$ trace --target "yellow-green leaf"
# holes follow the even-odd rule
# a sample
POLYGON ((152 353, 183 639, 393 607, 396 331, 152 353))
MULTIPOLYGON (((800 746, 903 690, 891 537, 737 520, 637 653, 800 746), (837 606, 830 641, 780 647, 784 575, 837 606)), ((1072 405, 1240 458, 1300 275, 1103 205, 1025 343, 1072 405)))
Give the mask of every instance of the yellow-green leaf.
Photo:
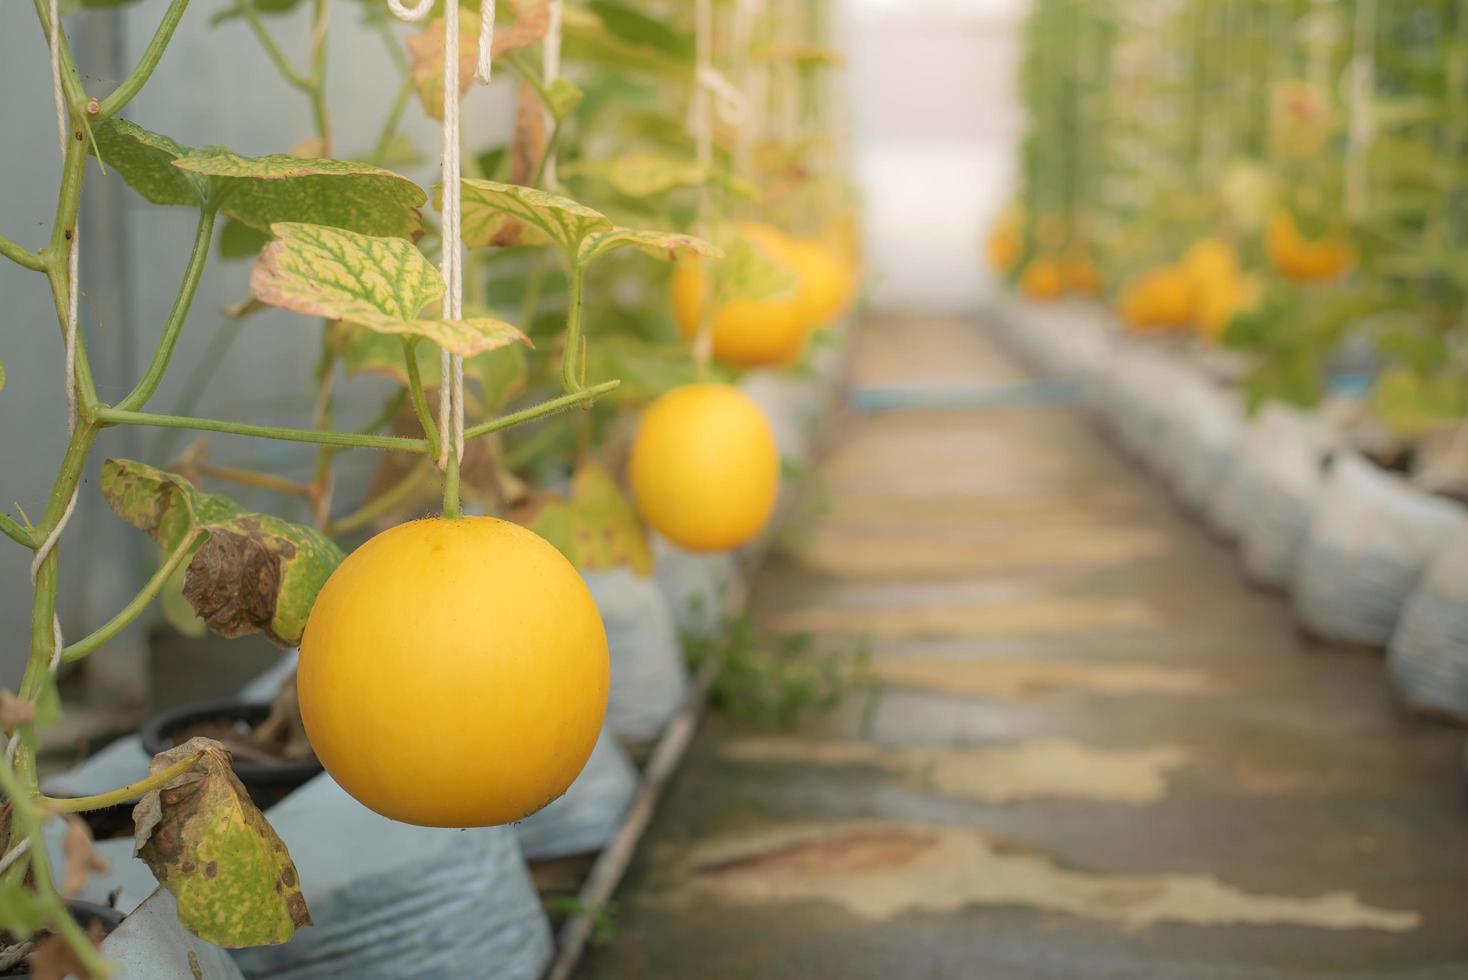
POLYGON ((573 256, 585 238, 591 234, 612 229, 614 224, 604 215, 571 199, 534 188, 479 179, 465 178, 462 182, 462 238, 470 248, 489 246, 505 217, 517 219, 539 230, 573 256))
POLYGON ((148 130, 122 119, 113 118, 94 125, 95 151, 104 164, 117 172, 134 191, 152 204, 179 206, 200 206, 208 190, 207 182, 173 166, 173 162, 187 154, 189 150, 168 137, 148 130))
POLYGON ((546 96, 548 107, 553 117, 558 121, 563 121, 569 117, 581 103, 584 94, 580 88, 564 76, 555 78, 546 89, 546 96))
POLYGON ((655 258, 672 261, 682 256, 693 256, 718 259, 724 256, 723 250, 697 237, 684 234, 615 227, 609 230, 588 236, 582 243, 580 251, 581 262, 587 262, 620 248, 631 246, 655 258))
POLYGON ((333 228, 291 223, 272 226, 277 239, 263 250, 251 274, 251 290, 262 302, 308 315, 348 321, 379 333, 426 338, 447 351, 468 357, 515 342, 530 343, 513 325, 487 316, 455 320, 420 317, 420 311, 441 299, 445 289, 441 274, 411 242, 397 238, 377 238, 333 228))
POLYGON ((152 758, 149 772, 157 773, 196 754, 202 754, 195 766, 143 797, 134 808, 135 852, 177 900, 179 922, 206 942, 227 948, 281 944, 311 921, 295 867, 286 847, 252 801, 232 770, 228 751, 214 739, 196 738, 152 758))
POLYGON ((625 565, 642 576, 651 575, 653 560, 646 533, 633 506, 607 469, 589 460, 581 463, 572 479, 569 501, 554 501, 543 507, 531 528, 556 546, 578 568, 584 570, 605 570, 625 565))

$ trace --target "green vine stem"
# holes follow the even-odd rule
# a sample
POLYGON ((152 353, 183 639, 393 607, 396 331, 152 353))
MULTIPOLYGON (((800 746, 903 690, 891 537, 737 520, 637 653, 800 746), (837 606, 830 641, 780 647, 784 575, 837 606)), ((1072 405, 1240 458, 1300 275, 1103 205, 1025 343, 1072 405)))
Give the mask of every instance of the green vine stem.
POLYGON ((424 387, 417 359, 416 345, 418 341, 414 339, 403 339, 403 346, 405 361, 405 370, 408 378, 411 397, 415 412, 422 428, 430 456, 437 457, 440 449, 439 438, 436 425, 428 406, 424 387))
POLYGON ((174 351, 205 268, 217 212, 212 205, 201 209, 190 256, 178 294, 144 376, 127 396, 114 407, 118 410, 137 411, 143 409, 161 383, 174 351))
POLYGON ((466 428, 464 435, 466 442, 473 439, 547 416, 573 406, 592 403, 595 399, 617 388, 620 380, 611 380, 563 395, 555 399, 466 428))
POLYGON ((562 361, 562 377, 564 390, 568 393, 577 393, 583 389, 580 364, 582 353, 582 326, 584 295, 584 266, 575 252, 568 252, 570 268, 570 279, 564 351, 562 361))
POLYGON ((261 19, 253 0, 236 0, 235 7, 252 31, 281 76, 289 85, 309 94, 312 87, 312 81, 292 66, 261 19))
POLYGON ((27 250, 9 238, 0 235, 0 254, 25 268, 35 271, 47 271, 46 261, 40 253, 27 250))
POLYGON ((98 649, 135 621, 148 607, 177 569, 190 558, 208 536, 208 531, 195 529, 183 539, 139 593, 118 613, 104 625, 84 638, 65 647, 61 659, 63 663, 71 663, 82 659, 98 649))
POLYGON ((124 107, 143 87, 151 76, 171 40, 176 28, 188 6, 189 0, 172 0, 154 34, 135 67, 108 97, 100 102, 93 116, 99 120, 109 118, 124 107))
POLYGON ((27 548, 34 549, 37 545, 31 532, 18 522, 6 515, 0 512, 0 530, 13 540, 27 548))
MULTIPOLYGON (((50 925, 65 940, 89 975, 95 978, 105 978, 112 972, 108 964, 68 911, 54 884, 42 831, 43 813, 39 811, 31 794, 24 788, 21 777, 0 760, 0 788, 11 803, 12 823, 19 824, 23 837, 31 842, 29 850, 36 895, 50 925)), ((13 833, 9 836, 14 840, 17 836, 13 833)))
POLYGON ((214 419, 184 417, 142 412, 135 412, 103 407, 96 410, 96 418, 104 427, 125 424, 155 427, 187 429, 328 446, 367 448, 425 453, 430 450, 427 439, 343 432, 333 432, 250 424, 214 419))
POLYGON ((57 813, 82 813, 117 805, 142 796, 165 785, 169 782, 192 769, 203 756, 203 752, 197 752, 143 779, 114 790, 90 796, 67 798, 39 796, 36 801, 47 811, 57 813))

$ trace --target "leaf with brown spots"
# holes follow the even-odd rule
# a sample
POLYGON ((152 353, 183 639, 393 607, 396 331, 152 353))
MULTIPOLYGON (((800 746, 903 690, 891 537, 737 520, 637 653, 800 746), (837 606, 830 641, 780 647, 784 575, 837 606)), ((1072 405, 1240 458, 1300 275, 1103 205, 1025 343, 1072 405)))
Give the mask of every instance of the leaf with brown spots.
POLYGON ((231 768, 229 753, 219 742, 200 737, 153 757, 149 770, 156 773, 190 756, 202 753, 199 764, 142 798, 134 808, 135 854, 148 864, 157 878, 177 899, 180 924, 205 941, 228 948, 279 944, 288 941, 297 929, 312 924, 293 863, 284 844, 252 802, 231 768))
POLYGON ((317 530, 269 515, 249 512, 226 496, 202 492, 182 476, 129 460, 109 460, 102 466, 102 493, 117 516, 148 534, 169 553, 193 530, 207 531, 208 537, 196 551, 183 574, 182 596, 211 629, 230 638, 260 631, 280 646, 293 646, 299 639, 317 593, 344 556, 337 546, 317 530))

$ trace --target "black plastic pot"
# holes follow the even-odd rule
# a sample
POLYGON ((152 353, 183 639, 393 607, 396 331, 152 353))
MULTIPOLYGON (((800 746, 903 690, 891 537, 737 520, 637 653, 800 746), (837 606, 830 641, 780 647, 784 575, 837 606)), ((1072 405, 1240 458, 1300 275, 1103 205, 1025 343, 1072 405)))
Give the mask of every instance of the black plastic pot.
MULTIPOLYGON (((270 704, 248 702, 230 699, 192 704, 155 715, 144 723, 139 733, 144 750, 151 755, 173 748, 188 738, 185 733, 198 726, 222 722, 231 723, 243 734, 265 721, 270 712, 270 704)), ((232 764, 235 772, 257 806, 263 810, 276 803, 322 771, 321 763, 314 756, 301 760, 262 761, 235 757, 232 764)))
MULTIPOLYGON (((84 931, 89 929, 94 922, 101 925, 104 935, 112 932, 123 922, 124 916, 122 912, 109 906, 78 900, 66 901, 66 907, 84 931)), ((6 980, 31 980, 33 974, 26 972, 0 974, 6 980)))

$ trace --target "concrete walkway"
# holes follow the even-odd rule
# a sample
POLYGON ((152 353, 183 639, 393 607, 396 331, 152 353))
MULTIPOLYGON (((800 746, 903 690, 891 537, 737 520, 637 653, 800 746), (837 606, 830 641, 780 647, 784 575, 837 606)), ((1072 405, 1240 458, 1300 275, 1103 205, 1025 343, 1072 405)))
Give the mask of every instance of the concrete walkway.
MULTIPOLYGON (((1320 646, 1297 635, 1286 600, 1244 588, 1229 552, 1180 515, 1162 490, 1104 444, 1073 409, 874 413, 841 420, 813 485, 822 505, 791 555, 772 561, 755 584, 754 613, 768 627, 826 637, 870 637, 881 696, 867 719, 857 706, 791 735, 748 731, 716 717, 704 727, 618 896, 616 936, 588 956, 584 977, 719 980, 731 978, 1054 980, 1462 979, 1468 976, 1468 820, 1460 775, 1463 733, 1410 719, 1390 706, 1379 654, 1320 646)), ((852 382, 865 385, 1001 382, 1024 374, 970 323, 912 319, 871 322, 858 332, 852 382)))

